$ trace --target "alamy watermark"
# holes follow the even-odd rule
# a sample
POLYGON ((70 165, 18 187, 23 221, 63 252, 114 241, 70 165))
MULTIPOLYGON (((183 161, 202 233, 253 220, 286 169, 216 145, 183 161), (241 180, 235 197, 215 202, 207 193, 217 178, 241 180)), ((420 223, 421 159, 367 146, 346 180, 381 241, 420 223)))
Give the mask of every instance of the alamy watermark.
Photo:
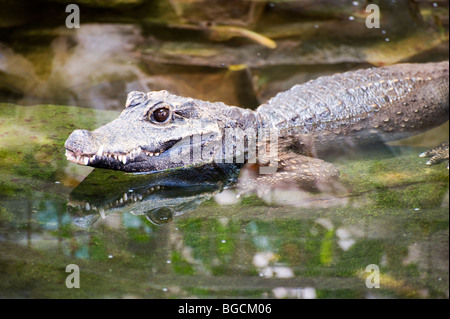
POLYGON ((199 163, 234 163, 238 164, 251 163, 256 163, 261 164, 259 170, 260 174, 272 174, 277 171, 278 159, 278 130, 273 128, 261 128, 257 129, 251 128, 244 130, 238 127, 234 128, 225 128, 222 136, 206 134, 192 135, 185 138, 175 144, 172 148, 178 151, 170 153, 170 162, 182 166, 187 166, 199 163))
POLYGON ((74 4, 70 4, 66 6, 66 8, 65 12, 70 13, 66 18, 66 22, 65 20, 66 27, 70 29, 75 28, 80 28, 80 10, 78 5, 74 4))
MULTIPOLYGON (((69 14, 66 19, 66 27, 70 29, 75 28, 80 28, 80 10, 78 4, 68 4, 65 11, 69 14)), ((365 23, 367 28, 371 29, 372 28, 380 28, 380 9, 378 5, 374 4, 370 4, 366 6, 366 12, 370 13, 366 18, 365 23)))
MULTIPOLYGON (((80 10, 78 4, 70 4, 66 6, 65 12, 70 13, 66 18, 66 22, 65 20, 66 27, 70 29, 75 28, 80 28, 80 10)), ((365 21, 366 27, 370 29, 375 28, 380 28, 380 9, 378 5, 374 4, 370 4, 366 6, 365 12, 370 13, 367 17, 365 21)))
POLYGON ((370 12, 370 13, 366 18, 365 23, 367 28, 371 29, 372 28, 380 28, 380 9, 378 5, 374 4, 368 4, 366 8, 366 12, 370 12))
POLYGON ((65 283, 67 288, 80 288, 80 270, 78 265, 74 264, 70 264, 66 266, 65 272, 70 272, 71 274, 67 275, 65 283))
POLYGON ((366 272, 370 273, 366 277, 365 283, 366 287, 370 289, 373 288, 380 288, 380 270, 377 264, 370 264, 366 266, 366 272))

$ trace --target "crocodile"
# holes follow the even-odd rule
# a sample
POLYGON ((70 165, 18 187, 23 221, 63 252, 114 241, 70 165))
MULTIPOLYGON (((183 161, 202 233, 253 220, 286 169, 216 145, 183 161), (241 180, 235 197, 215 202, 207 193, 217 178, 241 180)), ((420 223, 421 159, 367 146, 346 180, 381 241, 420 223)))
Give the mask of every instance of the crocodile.
MULTIPOLYGON (((291 179, 299 184, 312 185, 339 177, 339 171, 330 163, 322 159, 323 155, 335 150, 340 151, 359 146, 402 139, 425 131, 445 123, 449 118, 449 61, 425 63, 406 63, 376 68, 363 69, 321 77, 299 85, 278 94, 254 110, 174 95, 165 90, 149 92, 132 91, 128 94, 125 108, 117 119, 93 131, 75 130, 68 138, 65 144, 67 159, 78 164, 137 173, 148 173, 197 166, 224 163, 241 167, 246 164, 259 166, 259 173, 255 180, 260 184, 279 184, 291 179)), ((432 157, 426 164, 432 165, 449 159, 447 141, 432 150, 419 155, 432 157)), ((246 187, 256 187, 253 182, 246 187)))

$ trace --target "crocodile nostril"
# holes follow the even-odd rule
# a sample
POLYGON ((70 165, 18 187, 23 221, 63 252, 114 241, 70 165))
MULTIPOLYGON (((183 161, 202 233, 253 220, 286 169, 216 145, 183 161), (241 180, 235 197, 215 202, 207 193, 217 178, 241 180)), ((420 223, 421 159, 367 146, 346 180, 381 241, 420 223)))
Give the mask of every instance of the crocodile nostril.
POLYGON ((71 135, 73 135, 75 137, 79 137, 84 138, 89 137, 93 134, 91 132, 87 130, 82 130, 81 129, 73 131, 71 135))

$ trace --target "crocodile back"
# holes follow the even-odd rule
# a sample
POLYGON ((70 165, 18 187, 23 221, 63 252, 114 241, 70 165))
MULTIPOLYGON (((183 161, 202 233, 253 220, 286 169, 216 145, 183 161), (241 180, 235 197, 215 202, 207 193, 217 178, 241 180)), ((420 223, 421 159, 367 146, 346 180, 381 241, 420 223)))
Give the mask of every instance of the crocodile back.
POLYGON ((257 111, 264 126, 276 128, 281 132, 292 132, 304 135, 326 135, 327 140, 331 137, 350 136, 358 137, 363 143, 373 139, 375 135, 385 141, 396 139, 419 133, 425 130, 443 123, 448 120, 449 62, 445 61, 438 63, 414 64, 400 64, 386 67, 352 71, 344 73, 321 77, 303 84, 294 86, 289 90, 280 93, 258 108, 257 111))

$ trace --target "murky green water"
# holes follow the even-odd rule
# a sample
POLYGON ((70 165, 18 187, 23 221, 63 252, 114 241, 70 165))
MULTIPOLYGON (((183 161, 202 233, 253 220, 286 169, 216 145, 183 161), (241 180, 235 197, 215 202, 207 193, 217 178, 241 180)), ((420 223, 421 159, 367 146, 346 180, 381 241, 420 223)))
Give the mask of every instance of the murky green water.
POLYGON ((64 5, 51 9, 35 8, 39 12, 59 12, 45 25, 31 24, 34 15, 0 15, 0 198, 0 296, 19 298, 353 298, 449 298, 449 178, 445 164, 427 168, 418 154, 448 138, 448 124, 418 137, 382 148, 361 150, 345 156, 330 159, 341 171, 340 179, 324 193, 310 193, 296 188, 278 189, 271 193, 239 197, 224 172, 207 169, 148 175, 135 175, 85 167, 67 162, 64 153, 64 141, 75 128, 93 129, 115 118, 122 109, 127 91, 167 89, 176 94, 252 107, 279 91, 318 76, 375 64, 395 63, 403 60, 424 62, 448 59, 448 2, 421 3, 420 11, 423 21, 418 24, 414 10, 400 20, 398 13, 412 5, 407 1, 397 1, 399 7, 386 8, 383 29, 369 31, 365 28, 362 2, 340 3, 331 11, 325 2, 275 1, 271 3, 233 1, 234 9, 230 11, 217 3, 201 12, 201 5, 180 1, 112 1, 106 12, 84 0, 81 12, 85 19, 79 30, 68 30, 56 19, 65 18, 64 5), (227 40, 230 30, 208 27, 205 16, 213 17, 219 25, 246 28, 276 41, 278 47, 272 50, 264 40, 239 36, 227 40), (80 288, 68 288, 66 266, 78 265, 80 288), (366 269, 370 265, 378 266, 379 273, 366 269))

